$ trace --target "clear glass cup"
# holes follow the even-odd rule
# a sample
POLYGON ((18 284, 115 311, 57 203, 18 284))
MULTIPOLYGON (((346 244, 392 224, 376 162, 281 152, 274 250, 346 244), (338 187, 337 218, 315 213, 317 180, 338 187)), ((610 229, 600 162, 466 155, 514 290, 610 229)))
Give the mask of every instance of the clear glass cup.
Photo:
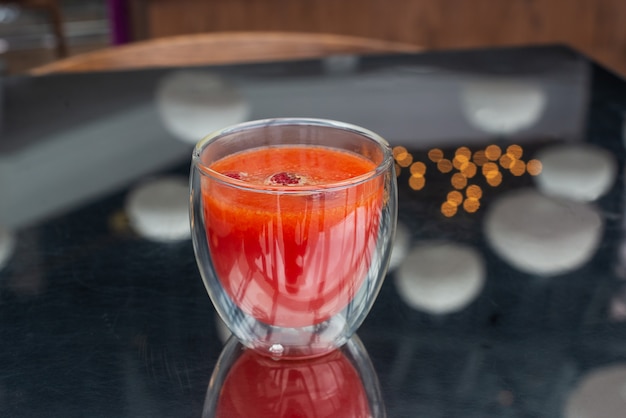
POLYGON ((208 293, 224 323, 243 344, 273 358, 302 358, 323 355, 344 344, 362 323, 374 302, 386 273, 397 217, 397 192, 392 152, 387 142, 375 133, 359 127, 329 120, 285 118, 248 122, 215 132, 199 142, 193 152, 191 174, 191 229, 196 259, 208 293))
POLYGON ((245 349, 236 338, 229 338, 214 369, 207 391, 203 408, 202 418, 253 418, 300 417, 332 418, 339 417, 362 418, 384 418, 386 414, 378 378, 366 349, 355 334, 341 348, 321 357, 289 361, 276 361, 249 349, 245 349))

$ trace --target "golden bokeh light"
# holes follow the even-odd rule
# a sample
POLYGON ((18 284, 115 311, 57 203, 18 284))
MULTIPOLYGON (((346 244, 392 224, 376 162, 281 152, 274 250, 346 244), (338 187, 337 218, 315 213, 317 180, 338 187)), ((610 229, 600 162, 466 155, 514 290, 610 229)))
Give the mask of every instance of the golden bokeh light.
POLYGON ((471 185, 467 187, 466 192, 466 196, 471 199, 480 199, 482 196, 482 192, 483 194, 481 187, 477 185, 471 185))
POLYGON ((431 149, 428 153, 428 157, 432 162, 437 163, 444 157, 444 154, 442 150, 437 148, 433 148, 435 149, 431 149))
POLYGON ((402 153, 398 155, 397 161, 398 165, 399 165, 404 168, 409 167, 413 162, 413 157, 414 156, 409 153, 402 153))
POLYGON ((472 198, 467 198, 463 203, 463 208, 466 212, 470 213, 474 213, 479 209, 480 205, 480 203, 478 199, 472 198))
POLYGON ((469 160, 471 158, 472 154, 469 148, 467 147, 459 147, 455 152, 455 156, 460 156, 465 157, 465 161, 469 160))
POLYGON ((491 178, 495 177, 499 173, 499 169, 497 165, 495 163, 491 162, 486 162, 482 167, 482 173, 484 177, 488 179, 491 178))
POLYGON ((523 156, 523 151, 522 147, 516 144, 515 144, 508 146, 506 150, 506 154, 508 154, 515 159, 519 159, 523 156))
POLYGON ((392 149, 393 156, 395 160, 399 159, 399 156, 404 154, 408 154, 408 152, 406 148, 402 146, 397 146, 392 149))
POLYGON ((486 147, 485 151, 485 155, 487 159, 491 161, 495 161, 499 159, 502 153, 501 149, 499 146, 495 145, 490 145, 486 147))
POLYGON ((443 158, 437 162, 437 167, 439 171, 443 173, 447 173, 451 171, 453 167, 452 162, 447 159, 443 158))
POLYGON ((109 226, 115 233, 119 234, 123 234, 130 233, 130 222, 128 216, 125 211, 119 210, 111 215, 108 221, 109 226))
POLYGON ((444 216, 449 217, 450 217, 454 216, 457 212, 457 206, 454 204, 450 202, 446 201, 441 206, 441 212, 444 216))
POLYGON ((422 190, 425 185, 425 178, 422 176, 411 176, 408 182, 411 189, 416 190, 422 190))
POLYGON ((455 190, 448 193, 447 198, 447 202, 448 202, 456 206, 460 205, 463 201, 463 196, 460 192, 455 190))
POLYGON ((530 159, 526 164, 526 169, 529 174, 533 176, 536 176, 540 174, 542 170, 542 164, 539 160, 535 159, 530 159))
POLYGON ((453 159, 452 161, 454 168, 458 169, 456 170, 461 170, 462 165, 468 162, 469 160, 469 158, 464 155, 456 155, 453 159))
POLYGON ((486 178, 487 183, 490 185, 490 186, 495 187, 499 186, 502 182, 502 175, 500 172, 496 172, 495 175, 486 178))
POLYGON ((422 162, 417 161, 411 164, 410 168, 410 172, 412 176, 424 176, 426 172, 426 165, 422 162))
POLYGON ((524 161, 520 160, 515 160, 509 169, 510 169, 511 174, 515 176, 522 176, 526 171, 526 165, 524 161))
POLYGON ((451 179, 451 183, 454 188, 458 189, 462 189, 466 187, 467 183, 467 179, 463 174, 459 173, 456 173, 452 175, 451 179))
POLYGON ((488 160, 484 150, 477 150, 473 155, 472 159, 474 163, 478 166, 483 166, 488 160))
POLYGON ((468 159, 465 155, 455 155, 453 159, 452 160, 452 165, 458 170, 460 170, 462 165, 469 161, 469 157, 468 159))
POLYGON ((461 165, 460 171, 464 176, 468 178, 472 178, 476 175, 477 171, 477 167, 475 163, 474 163, 470 161, 461 165))
POLYGON ((401 160, 406 159, 409 154, 408 152, 400 152, 394 157, 396 161, 400 161, 401 160))
MULTIPOLYGON (((444 174, 450 173, 450 183, 454 189, 446 194, 446 201, 441 204, 441 213, 448 218, 455 216, 461 206, 466 213, 475 213, 480 209, 481 201, 486 190, 483 185, 468 183, 479 173, 479 168, 489 186, 496 187, 503 183, 503 169, 507 170, 514 176, 521 176, 527 173, 534 176, 539 175, 542 171, 542 163, 536 159, 532 159, 527 162, 522 161, 523 150, 520 145, 512 144, 504 149, 492 143, 483 149, 472 152, 469 147, 458 147, 454 152, 454 158, 446 158, 443 150, 439 148, 431 148, 427 154, 428 160, 419 161, 415 160, 413 155, 403 146, 397 146, 393 148, 396 177, 400 176, 403 168, 408 168, 411 173, 407 183, 411 189, 417 191, 422 190, 426 185, 426 175, 430 161, 436 166, 438 171, 444 174)), ((478 179, 478 184, 483 180, 478 179)))
POLYGON ((499 162, 502 167, 506 169, 509 169, 515 161, 515 157, 514 159, 511 154, 505 154, 500 157, 500 158, 499 162))

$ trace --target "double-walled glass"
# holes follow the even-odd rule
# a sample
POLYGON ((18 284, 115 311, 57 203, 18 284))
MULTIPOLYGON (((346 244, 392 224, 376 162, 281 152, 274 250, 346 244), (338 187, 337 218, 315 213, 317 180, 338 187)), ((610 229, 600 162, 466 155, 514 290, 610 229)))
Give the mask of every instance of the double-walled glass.
POLYGON ((353 125, 327 120, 286 118, 248 122, 213 133, 198 143, 193 153, 191 176, 191 226, 196 259, 209 295, 223 321, 244 345, 274 358, 301 358, 322 355, 344 344, 362 323, 373 304, 385 275, 395 228, 397 209, 397 195, 392 153, 387 142, 375 133, 353 125))

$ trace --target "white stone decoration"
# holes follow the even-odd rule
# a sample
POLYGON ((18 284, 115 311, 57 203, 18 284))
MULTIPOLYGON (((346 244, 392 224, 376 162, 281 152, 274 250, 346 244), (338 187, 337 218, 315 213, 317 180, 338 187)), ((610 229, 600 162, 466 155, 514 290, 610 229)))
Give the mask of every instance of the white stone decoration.
POLYGON ((191 235, 189 220, 189 184, 187 178, 170 176, 154 179, 140 184, 130 191, 126 199, 125 207, 131 228, 139 235, 147 239, 162 242, 171 242, 189 239, 191 235))
POLYGON ((486 277, 486 268, 481 254, 471 246, 450 242, 426 242, 420 244, 412 249, 398 269, 395 276, 395 283, 397 291, 404 302, 412 308, 431 314, 445 314, 458 311, 469 305, 480 293, 483 289, 486 277))
POLYGON ((626 363, 617 363, 610 365, 601 367, 591 371, 580 380, 577 386, 569 395, 564 410, 564 418, 622 418, 626 416, 626 363))
POLYGON ((14 251, 15 245, 15 236, 13 232, 1 226, 0 227, 0 270, 2 270, 8 263, 14 251))
POLYGON ((546 106, 547 96, 539 84, 530 81, 506 79, 478 79, 464 83, 461 88, 461 104, 462 110, 470 124, 479 129, 490 134, 503 135, 511 134, 532 127, 540 118, 546 106))
POLYGON ((516 268, 527 273, 548 276, 570 272, 582 266, 590 260, 595 253, 600 243, 604 226, 603 218, 595 207, 588 203, 550 197, 544 195, 533 189, 522 189, 504 194, 489 207, 484 223, 484 233, 491 248, 503 259, 516 268))
POLYGON ((246 121, 250 111, 248 103, 235 87, 218 75, 203 71, 187 71, 169 73, 158 85, 156 95, 156 100, 159 113, 167 130, 180 140, 189 143, 194 144, 209 134, 220 129, 246 121))
POLYGON ((406 224, 401 222, 397 222, 396 229, 396 234, 394 240, 391 254, 388 269, 389 273, 390 272, 396 269, 404 260, 407 254, 410 247, 411 241, 411 234, 406 224))
POLYGON ((336 75, 340 75, 351 74, 355 72, 358 68, 360 63, 360 59, 358 55, 344 54, 337 54, 322 58, 322 65, 324 69, 327 74, 336 75))
POLYGON ((593 201, 606 194, 615 182, 617 175, 617 165, 616 158, 607 150, 591 144, 564 144, 549 147, 537 153, 536 157, 542 164, 542 171, 535 179, 539 189, 546 194, 581 201, 593 201))
POLYGON ((218 337, 222 343, 223 344, 225 344, 232 335, 231 331, 230 330, 226 325, 219 315, 215 312, 215 325, 218 336, 218 337))

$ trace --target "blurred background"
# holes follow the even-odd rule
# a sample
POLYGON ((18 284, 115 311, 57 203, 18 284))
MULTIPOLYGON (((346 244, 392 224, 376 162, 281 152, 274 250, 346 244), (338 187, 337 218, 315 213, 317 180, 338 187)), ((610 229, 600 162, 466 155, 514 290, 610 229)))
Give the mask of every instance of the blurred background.
POLYGON ((427 50, 477 47, 561 43, 569 45, 623 76, 626 72, 626 1, 622 0, 394 0, 67 0, 0 0, 0 59, 4 74, 18 74, 60 58, 115 45, 147 39, 206 32, 259 30, 317 32, 359 36, 415 44, 427 50))

